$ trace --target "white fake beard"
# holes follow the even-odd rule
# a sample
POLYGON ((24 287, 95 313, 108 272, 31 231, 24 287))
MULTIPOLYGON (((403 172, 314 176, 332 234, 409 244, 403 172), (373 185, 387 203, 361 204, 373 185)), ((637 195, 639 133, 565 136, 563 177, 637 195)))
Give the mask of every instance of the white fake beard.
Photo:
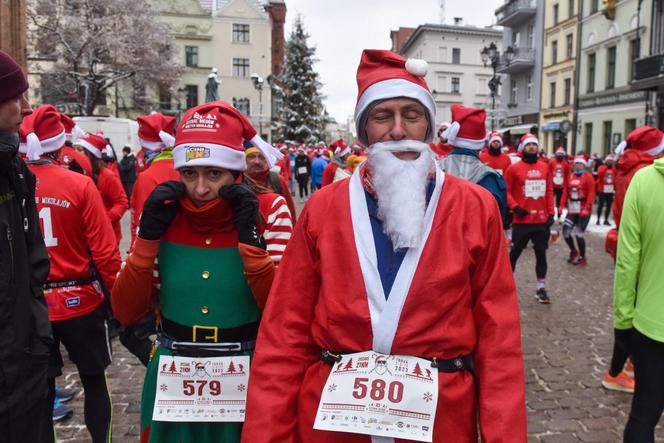
POLYGON ((429 176, 435 166, 434 159, 428 145, 421 142, 407 140, 402 141, 379 143, 372 145, 368 151, 367 165, 372 169, 373 184, 378 204, 378 217, 383 223, 383 231, 388 235, 392 242, 394 250, 417 247, 422 239, 424 224, 424 217, 426 209, 426 193, 429 176), (420 156, 414 160, 401 160, 392 153, 410 151, 419 152, 420 156))

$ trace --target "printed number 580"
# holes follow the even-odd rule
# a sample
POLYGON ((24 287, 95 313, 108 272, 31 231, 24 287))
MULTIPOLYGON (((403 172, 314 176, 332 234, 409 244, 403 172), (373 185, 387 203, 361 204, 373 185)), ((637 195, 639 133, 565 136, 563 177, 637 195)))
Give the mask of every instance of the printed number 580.
POLYGON ((387 394, 388 400, 394 403, 399 403, 403 398, 403 393, 404 387, 402 383, 397 381, 393 381, 388 385, 383 379, 376 379, 371 382, 370 386, 368 385, 369 379, 367 378, 355 378, 353 390, 353 397, 357 399, 363 399, 369 394, 370 398, 375 401, 379 401, 385 399, 385 392, 387 387, 387 394))
POLYGON ((196 394, 200 396, 204 395, 204 389, 207 384, 211 396, 219 396, 221 393, 221 382, 217 380, 213 380, 209 382, 209 384, 207 380, 183 380, 183 393, 188 396, 192 396, 196 394), (198 385, 198 389, 196 389, 196 385, 198 385))

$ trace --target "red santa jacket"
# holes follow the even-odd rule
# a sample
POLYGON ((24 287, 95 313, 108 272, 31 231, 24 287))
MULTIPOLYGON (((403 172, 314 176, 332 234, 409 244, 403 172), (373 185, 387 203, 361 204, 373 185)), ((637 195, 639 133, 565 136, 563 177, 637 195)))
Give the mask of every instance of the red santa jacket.
POLYGON ((437 159, 441 159, 444 158, 450 154, 454 148, 451 144, 435 143, 430 143, 429 146, 432 151, 437 159))
POLYGON ((580 176, 573 173, 568 177, 566 187, 564 188, 560 204, 560 213, 567 204, 568 213, 574 215, 579 214, 582 216, 589 216, 592 212, 592 208, 595 196, 595 183, 591 173, 587 172, 580 176))
POLYGON ((481 162, 487 165, 498 172, 502 175, 504 175, 505 171, 510 167, 512 163, 509 156, 506 154, 501 152, 498 156, 491 155, 488 150, 484 150, 480 152, 479 157, 481 162))
POLYGON ((281 159, 277 161, 276 165, 280 167, 279 175, 280 174, 285 180, 287 184, 290 180, 291 174, 290 160, 288 156, 289 155, 283 155, 285 156, 281 159))
POLYGON ((339 166, 335 162, 330 162, 324 169, 321 183, 321 187, 328 185, 333 183, 335 174, 339 166))
POLYGON ((291 237, 293 226, 293 222, 289 208, 284 197, 276 193, 263 193, 257 195, 259 202, 259 210, 264 219, 260 232, 265 239, 267 250, 275 265, 279 264, 281 260, 286 247, 291 237))
POLYGON ((140 218, 145 201, 150 194, 156 187, 159 184, 166 181, 179 180, 179 175, 174 166, 174 162, 172 158, 164 158, 162 159, 156 159, 151 163, 150 167, 138 176, 133 189, 131 197, 131 244, 133 245, 135 240, 140 218))
POLYGON ((84 175, 87 175, 88 177, 92 177, 92 165, 89 158, 84 154, 71 147, 65 146, 60 149, 58 161, 61 166, 67 169, 69 169, 72 162, 75 161, 83 169, 84 175))
POLYGON ((508 206, 512 209, 519 207, 527 211, 527 215, 523 218, 514 213, 513 223, 522 224, 531 224, 546 223, 549 215, 554 215, 554 203, 552 179, 548 164, 539 160, 533 164, 522 161, 515 163, 508 168, 505 174, 505 180, 507 187, 508 206))
POLYGON ((554 158, 548 163, 552 176, 552 180, 554 189, 565 189, 566 181, 569 176, 570 172, 570 163, 565 160, 560 161, 554 158))
POLYGON ((615 196, 613 206, 614 219, 617 227, 619 227, 624 199, 629 185, 635 173, 654 162, 655 158, 649 154, 631 149, 627 149, 619 159, 617 165, 617 173, 615 179, 615 196))
POLYGON ((597 187, 596 189, 598 193, 604 193, 611 194, 615 193, 615 181, 616 171, 615 167, 608 168, 606 165, 602 165, 598 168, 597 175, 597 187))
MULTIPOLYGON (((116 238, 99 193, 91 179, 83 175, 65 169, 47 161, 40 161, 30 164, 30 170, 37 176, 37 183, 35 197, 45 243, 48 251, 51 265, 47 283, 70 282, 89 278, 91 274, 91 261, 95 263, 106 290, 111 291, 121 264, 116 238)), ((78 317, 93 311, 102 303, 104 295, 98 281, 78 284, 65 284, 61 287, 46 289, 45 294, 49 309, 49 317, 52 322, 78 317)))
POLYGON ((146 149, 142 148, 135 156, 135 160, 136 168, 137 175, 141 173, 147 169, 149 165, 146 163, 145 154, 146 149))
POLYGON ((300 217, 272 288, 264 314, 251 369, 246 418, 242 435, 242 443, 370 443, 370 436, 313 430, 313 421, 331 367, 319 359, 322 348, 346 353, 373 350, 394 354, 446 358, 472 353, 475 366, 475 376, 467 372, 439 373, 438 405, 433 432, 433 443, 456 443, 478 441, 478 428, 484 442, 526 443, 526 418, 520 330, 516 291, 503 236, 501 219, 495 199, 478 186, 447 175, 440 188, 442 172, 437 170, 438 182, 428 210, 427 226, 434 226, 421 248, 413 248, 409 254, 421 254, 419 258, 406 256, 389 300, 375 287, 380 284, 375 263, 371 264, 369 251, 373 244, 365 196, 357 170, 354 176, 325 187, 313 194, 300 217), (442 261, 439 246, 443 243, 448 252, 442 261), (335 223, 329 223, 329 214, 335 214, 335 223))
POLYGON ((99 171, 96 182, 97 187, 100 193, 118 243, 121 241, 122 235, 120 221, 128 207, 128 202, 126 194, 120 181, 119 176, 106 167, 102 167, 99 171))

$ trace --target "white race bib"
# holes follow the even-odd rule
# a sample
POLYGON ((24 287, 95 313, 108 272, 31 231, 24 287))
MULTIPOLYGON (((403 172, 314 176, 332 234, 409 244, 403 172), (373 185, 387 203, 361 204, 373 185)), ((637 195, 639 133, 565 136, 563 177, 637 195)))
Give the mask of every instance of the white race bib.
POLYGON ((576 201, 570 200, 568 204, 568 212, 572 214, 576 214, 580 213, 581 207, 581 203, 580 201, 576 201))
POLYGON ((614 185, 610 184, 605 184, 603 187, 603 192, 606 193, 613 193, 614 191, 614 185))
POLYGON ((308 170, 306 166, 302 166, 297 169, 297 170, 299 174, 305 174, 309 171, 308 170))
POLYGON ((323 390, 313 429, 370 435, 428 442, 432 441, 433 428, 438 397, 438 369, 431 366, 431 361, 417 357, 381 354, 371 351, 343 355, 341 362, 335 364, 328 378, 323 390))
POLYGON ((152 418, 156 421, 179 422, 244 422, 246 407, 246 394, 248 385, 250 360, 248 356, 197 358, 161 355, 159 361, 155 403, 152 418))
POLYGON ((525 197, 529 198, 538 199, 544 197, 546 193, 546 180, 541 179, 539 180, 525 180, 525 197))
POLYGON ((563 175, 561 171, 557 170, 553 178, 553 184, 557 185, 558 186, 562 185, 564 183, 564 179, 563 175))

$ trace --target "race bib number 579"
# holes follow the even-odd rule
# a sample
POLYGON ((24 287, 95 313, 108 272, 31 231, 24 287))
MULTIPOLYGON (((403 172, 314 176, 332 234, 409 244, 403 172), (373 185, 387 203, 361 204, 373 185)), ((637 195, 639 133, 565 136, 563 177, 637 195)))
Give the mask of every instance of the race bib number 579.
POLYGON ((344 355, 342 360, 334 366, 324 387, 314 425, 315 429, 344 432, 431 442, 438 396, 438 373, 436 368, 431 367, 431 361, 411 356, 386 355, 368 351, 344 355))

